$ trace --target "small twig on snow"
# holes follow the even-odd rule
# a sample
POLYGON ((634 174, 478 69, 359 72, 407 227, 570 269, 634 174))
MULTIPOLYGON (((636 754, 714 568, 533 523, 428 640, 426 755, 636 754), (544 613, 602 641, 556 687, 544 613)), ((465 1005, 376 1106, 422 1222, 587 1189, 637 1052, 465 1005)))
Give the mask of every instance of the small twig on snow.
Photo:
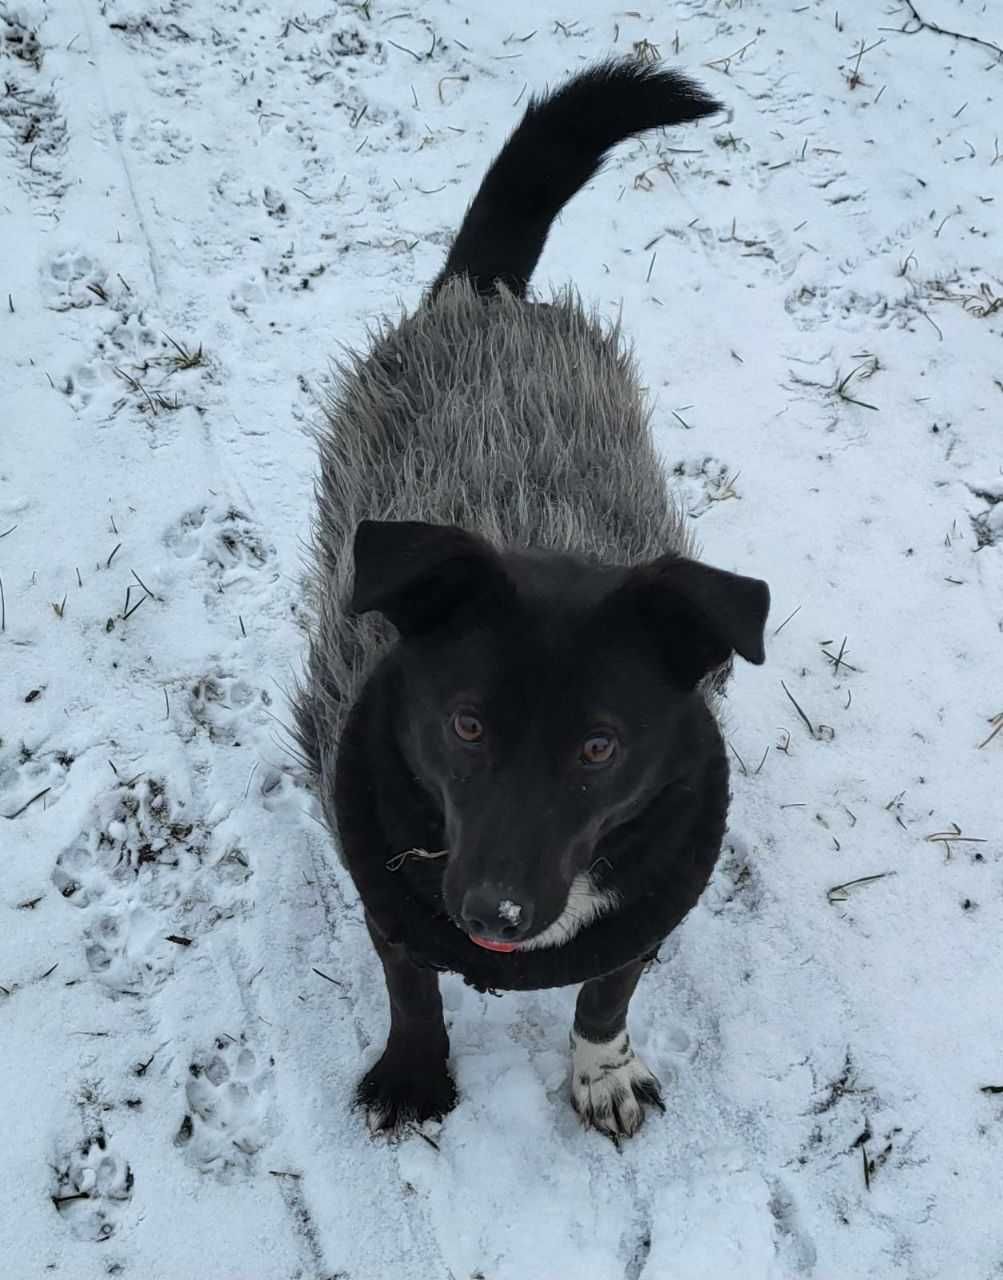
POLYGON ((991 50, 999 60, 1003 60, 1003 47, 982 38, 943 27, 922 17, 912 0, 903 0, 911 16, 901 28, 880 28, 906 35, 915 35, 925 30, 935 34, 943 35, 956 40, 970 43, 991 50))

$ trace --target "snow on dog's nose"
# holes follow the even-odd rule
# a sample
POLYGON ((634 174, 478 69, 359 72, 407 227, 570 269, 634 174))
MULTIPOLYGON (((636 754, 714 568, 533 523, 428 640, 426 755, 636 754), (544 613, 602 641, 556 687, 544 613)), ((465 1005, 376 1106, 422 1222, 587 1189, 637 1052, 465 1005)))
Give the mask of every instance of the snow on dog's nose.
POLYGON ((514 901, 510 895, 498 885, 484 884, 466 891, 461 906, 461 919, 473 942, 487 949, 498 951, 514 951, 520 939, 529 932, 533 917, 533 905, 514 901))

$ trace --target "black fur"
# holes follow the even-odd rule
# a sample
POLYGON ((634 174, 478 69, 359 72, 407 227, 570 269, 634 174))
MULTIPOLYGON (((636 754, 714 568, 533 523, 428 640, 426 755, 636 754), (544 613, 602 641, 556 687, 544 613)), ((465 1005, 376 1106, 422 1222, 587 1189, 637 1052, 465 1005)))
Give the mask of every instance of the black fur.
POLYGON ((654 128, 688 122, 719 111, 721 105, 681 74, 635 63, 611 61, 594 66, 543 99, 533 97, 523 119, 490 168, 463 221, 444 268, 433 287, 433 293, 451 276, 468 275, 479 293, 492 293, 499 281, 521 297, 542 252, 551 225, 563 206, 596 174, 609 150, 625 138, 654 128))
POLYGON ((403 944, 414 961, 460 972, 481 989, 531 989, 579 983, 608 973, 653 950, 696 903, 716 860, 724 830, 728 788, 727 759, 714 717, 686 674, 673 677, 671 641, 636 613, 611 614, 612 601, 596 601, 593 576, 583 568, 574 582, 565 563, 509 567, 522 598, 452 616, 434 634, 398 646, 377 669, 349 718, 339 754, 334 800, 343 852, 368 912, 386 941, 403 944), (574 874, 590 868, 597 888, 617 891, 621 905, 558 947, 499 955, 477 947, 456 924, 467 889, 488 880, 505 884, 514 900, 532 903, 539 931, 562 912, 574 874), (578 763, 576 751, 595 723, 613 719, 620 730, 622 759, 613 768, 593 772, 578 763), (456 739, 448 723, 452 708, 475 701, 491 731, 491 743, 472 751, 456 739), (452 851, 448 860, 408 857, 393 871, 394 856, 411 848, 452 851))

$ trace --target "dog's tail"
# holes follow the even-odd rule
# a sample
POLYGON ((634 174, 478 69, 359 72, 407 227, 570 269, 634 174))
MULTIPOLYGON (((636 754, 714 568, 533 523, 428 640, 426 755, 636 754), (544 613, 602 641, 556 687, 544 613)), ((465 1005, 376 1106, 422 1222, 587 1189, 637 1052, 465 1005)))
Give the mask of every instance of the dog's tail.
POLYGON ((532 99, 522 120, 493 163, 466 214, 443 269, 431 288, 434 295, 451 276, 466 275, 481 295, 495 292, 498 281, 521 297, 543 250, 550 226, 562 208, 598 170, 610 149, 621 141, 652 128, 688 122, 720 110, 720 104, 682 74, 630 61, 606 61, 589 68, 549 95, 532 99))

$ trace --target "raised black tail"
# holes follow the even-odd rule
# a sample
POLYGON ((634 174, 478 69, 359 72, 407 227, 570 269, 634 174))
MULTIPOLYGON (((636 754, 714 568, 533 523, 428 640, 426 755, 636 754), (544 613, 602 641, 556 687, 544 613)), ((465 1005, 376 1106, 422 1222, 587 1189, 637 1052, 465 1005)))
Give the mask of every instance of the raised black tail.
POLYGON ((630 61, 606 61, 589 68, 546 97, 532 98, 523 118, 488 171, 462 223, 444 267, 432 287, 433 295, 450 276, 467 275, 479 293, 491 294, 499 281, 518 295, 522 295, 540 257, 552 222, 566 203, 596 173, 610 149, 622 140, 656 127, 683 123, 720 111, 720 104, 682 74, 630 61))

